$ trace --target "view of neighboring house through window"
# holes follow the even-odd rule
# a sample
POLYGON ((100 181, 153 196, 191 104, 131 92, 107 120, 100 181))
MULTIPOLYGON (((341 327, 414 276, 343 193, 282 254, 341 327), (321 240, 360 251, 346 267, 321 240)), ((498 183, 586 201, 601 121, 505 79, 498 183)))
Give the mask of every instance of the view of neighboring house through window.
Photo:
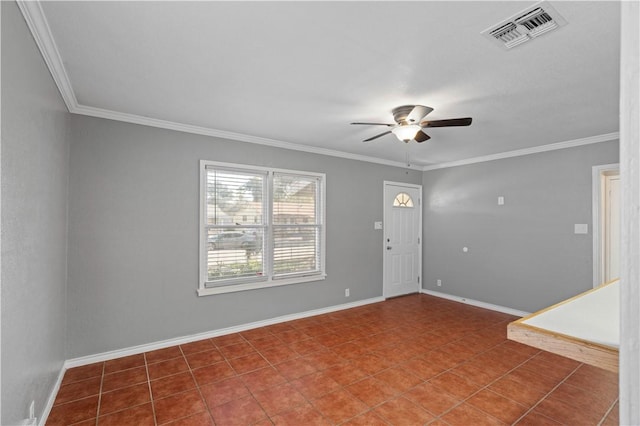
POLYGON ((201 161, 202 182, 201 195, 201 275, 200 294, 210 294, 301 282, 324 278, 324 198, 324 174, 282 170, 275 170, 201 161))

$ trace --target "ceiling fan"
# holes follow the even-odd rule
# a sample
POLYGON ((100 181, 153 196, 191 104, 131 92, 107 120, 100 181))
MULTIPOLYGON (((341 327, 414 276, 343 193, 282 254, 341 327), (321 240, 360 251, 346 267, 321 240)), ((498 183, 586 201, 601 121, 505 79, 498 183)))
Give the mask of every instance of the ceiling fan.
POLYGON ((364 140, 363 142, 368 142, 393 132, 398 139, 407 143, 412 140, 420 143, 430 139, 430 136, 425 133, 422 129, 432 127, 469 126, 472 121, 471 117, 439 120, 427 120, 423 119, 433 110, 433 108, 421 105, 406 105, 393 108, 392 113, 396 124, 380 123, 357 122, 349 123, 353 125, 375 125, 388 126, 390 130, 364 140))

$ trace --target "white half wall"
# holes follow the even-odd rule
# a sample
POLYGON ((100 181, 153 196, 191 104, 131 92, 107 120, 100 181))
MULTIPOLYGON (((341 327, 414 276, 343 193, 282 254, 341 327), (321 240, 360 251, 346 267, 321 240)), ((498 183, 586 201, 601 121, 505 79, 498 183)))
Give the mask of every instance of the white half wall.
POLYGON ((621 145, 622 217, 621 325, 620 372, 620 423, 626 425, 640 425, 640 166, 640 3, 636 1, 624 1, 621 6, 621 97, 620 101, 621 121, 620 125, 621 145))

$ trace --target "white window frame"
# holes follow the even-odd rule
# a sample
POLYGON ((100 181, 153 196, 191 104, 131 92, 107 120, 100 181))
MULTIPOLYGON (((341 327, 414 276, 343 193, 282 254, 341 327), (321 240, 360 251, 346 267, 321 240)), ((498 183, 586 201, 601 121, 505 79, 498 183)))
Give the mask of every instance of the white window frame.
POLYGON ((324 280, 326 276, 325 266, 326 250, 325 238, 326 232, 325 208, 326 202, 326 175, 322 173, 263 167, 241 164, 220 162, 205 160, 200 160, 199 220, 199 284, 197 292, 199 296, 203 296, 265 288, 324 280), (266 192, 263 196, 266 209, 266 231, 263 237, 265 241, 264 258, 264 268, 266 276, 249 282, 245 280, 237 284, 232 284, 214 287, 207 287, 207 223, 207 166, 231 169, 241 171, 266 173, 266 192), (272 195, 273 187, 272 182, 274 173, 283 173, 317 177, 320 183, 318 206, 320 232, 319 233, 319 263, 318 272, 311 274, 294 276, 287 278, 273 278, 272 229, 272 212, 273 208, 272 195))

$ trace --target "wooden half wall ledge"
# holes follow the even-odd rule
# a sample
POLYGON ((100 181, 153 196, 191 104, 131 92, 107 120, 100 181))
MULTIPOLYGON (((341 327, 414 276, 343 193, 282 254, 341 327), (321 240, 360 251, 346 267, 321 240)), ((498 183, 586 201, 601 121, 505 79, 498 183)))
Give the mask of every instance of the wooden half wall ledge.
POLYGON ((618 373, 619 361, 619 281, 617 279, 510 323, 507 328, 508 339, 569 358, 613 372, 618 373))

